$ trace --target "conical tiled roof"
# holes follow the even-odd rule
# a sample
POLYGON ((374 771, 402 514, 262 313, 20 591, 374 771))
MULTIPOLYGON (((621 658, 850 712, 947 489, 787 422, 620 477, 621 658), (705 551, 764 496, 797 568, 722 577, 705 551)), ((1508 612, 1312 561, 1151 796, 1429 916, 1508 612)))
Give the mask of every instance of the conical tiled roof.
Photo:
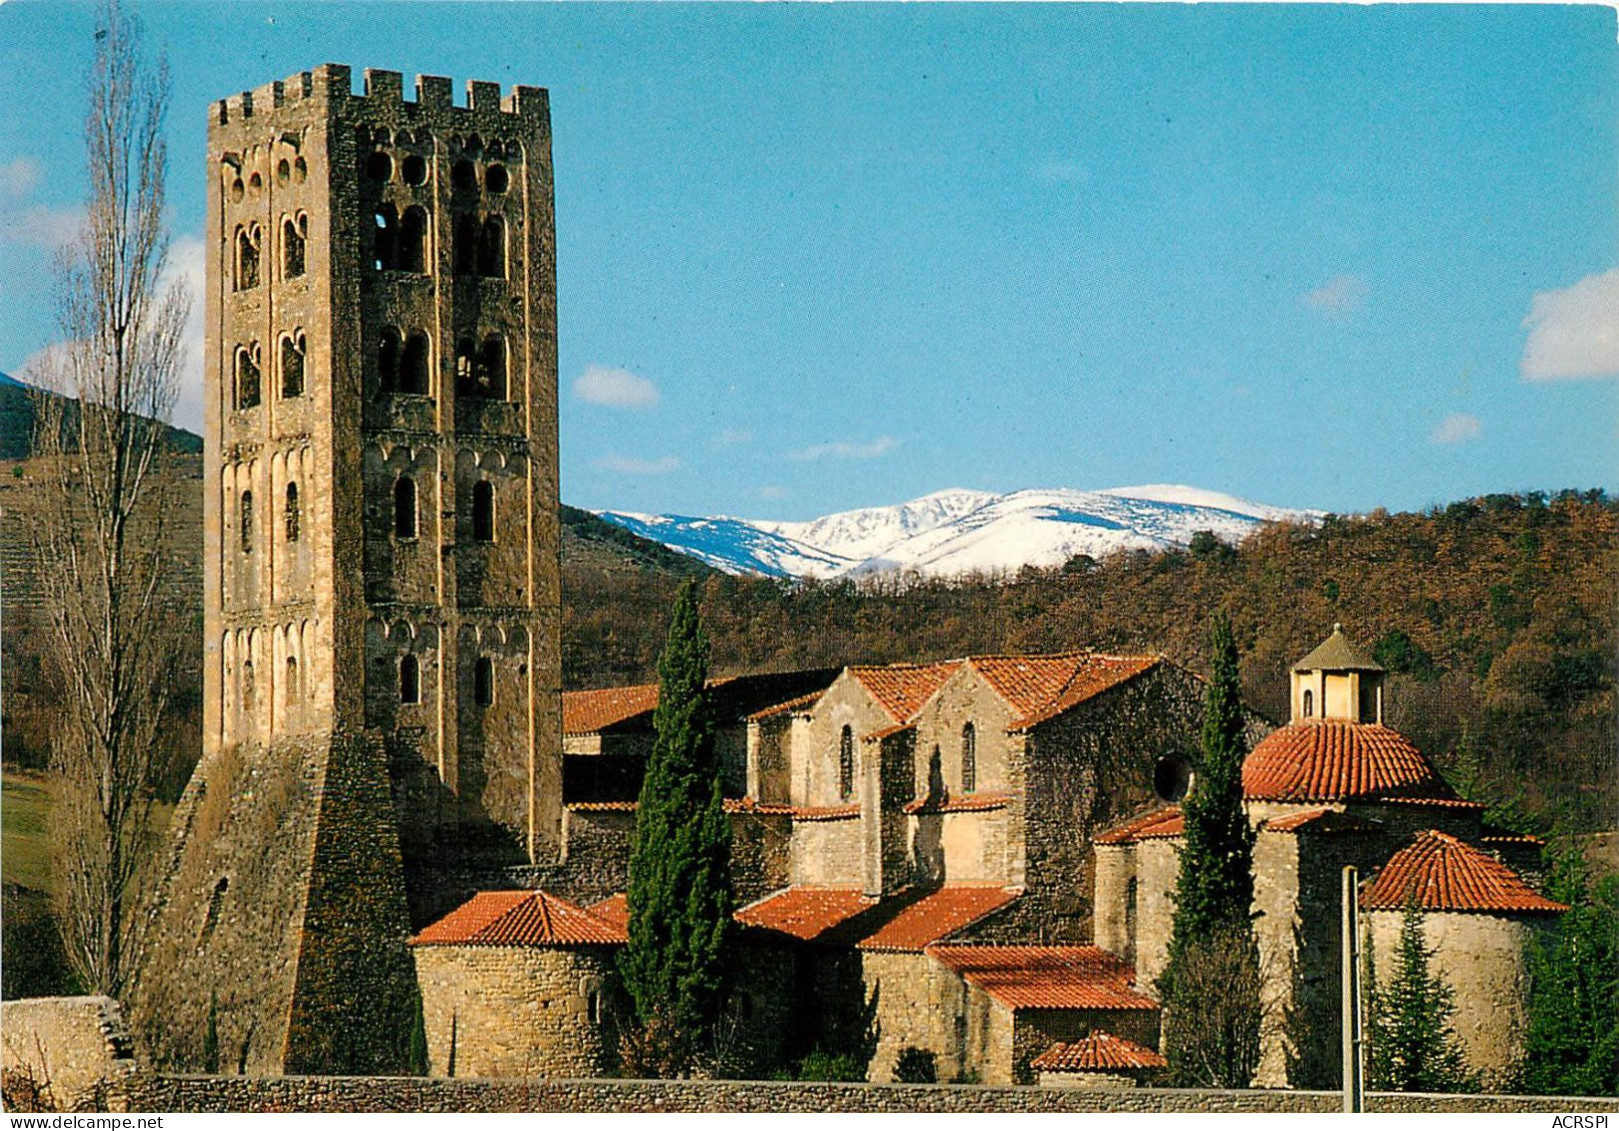
POLYGON ((1340 625, 1335 624, 1332 633, 1324 642, 1293 666, 1293 671, 1313 671, 1317 670, 1338 671, 1358 670, 1373 671, 1385 671, 1380 665, 1361 654, 1346 638, 1340 625))
POLYGON ((614 945, 628 942, 624 930, 571 903, 541 891, 482 892, 431 925, 410 940, 412 946, 454 945, 536 946, 614 945))
POLYGON ((1306 719, 1278 729, 1261 741, 1244 761, 1242 778, 1246 799, 1298 802, 1374 800, 1386 797, 1453 799, 1454 793, 1423 754, 1406 737, 1380 724, 1367 724, 1338 719, 1306 719))
POLYGON ((1032 1070, 1052 1072, 1127 1072, 1135 1070, 1164 1068, 1168 1063, 1163 1056, 1149 1048, 1101 1030, 1096 1030, 1078 1042, 1058 1042, 1029 1063, 1032 1070))
POLYGON ((1400 910, 1411 897, 1420 909, 1432 911, 1556 913, 1569 910, 1566 905, 1549 900, 1532 889, 1512 869, 1482 850, 1438 830, 1427 830, 1416 833, 1411 843, 1391 857, 1373 882, 1361 890, 1360 903, 1363 910, 1400 910))

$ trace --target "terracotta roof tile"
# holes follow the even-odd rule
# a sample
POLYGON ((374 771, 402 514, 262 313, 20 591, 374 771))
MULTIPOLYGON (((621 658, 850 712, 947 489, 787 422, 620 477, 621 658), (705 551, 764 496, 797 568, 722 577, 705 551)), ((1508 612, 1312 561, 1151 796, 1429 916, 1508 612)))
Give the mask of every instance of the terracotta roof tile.
POLYGON ((1185 831, 1184 816, 1179 807, 1175 807, 1172 812, 1166 812, 1162 820, 1146 828, 1136 831, 1135 840, 1173 839, 1184 835, 1185 831))
POLYGON ((1020 896, 1020 891, 996 887, 969 885, 951 885, 929 892, 917 901, 905 905, 889 920, 858 943, 861 950, 885 952, 920 952, 929 945, 956 933, 1007 905, 1020 896))
POLYGON ((1080 652, 1049 655, 973 657, 967 661, 1017 714, 1009 729, 1022 730, 1056 717, 1100 693, 1150 670, 1163 660, 1158 656, 1120 656, 1080 652))
POLYGON ((961 665, 961 660, 926 665, 900 664, 881 666, 851 666, 848 673, 865 687, 896 723, 907 722, 915 713, 961 665))
MULTIPOLYGON (((723 799, 723 808, 726 813, 753 813, 769 816, 789 816, 799 820, 818 821, 851 819, 859 816, 860 808, 858 804, 834 806, 794 806, 783 804, 758 802, 749 797, 723 799)), ((570 810, 584 812, 637 812, 639 801, 583 801, 566 803, 565 807, 570 810)))
POLYGON ((619 930, 627 932, 628 918, 627 893, 617 893, 589 906, 585 909, 597 918, 619 930))
POLYGON ((900 723, 874 732, 863 737, 862 741, 868 743, 878 743, 887 738, 909 731, 915 731, 915 723, 900 723))
POLYGON ((1070 1043, 1059 1042, 1030 1062, 1030 1067, 1038 1071, 1053 1072, 1126 1072, 1167 1067, 1167 1060, 1154 1050, 1104 1031, 1096 1030, 1082 1040, 1070 1043))
POLYGON ((1140 835, 1160 825, 1169 824, 1181 819, 1181 812, 1178 806, 1167 806, 1131 819, 1113 829, 1105 831, 1092 839, 1095 845, 1125 845, 1134 843, 1140 835))
POLYGON ((1317 808, 1269 819, 1263 826, 1269 831, 1284 833, 1309 831, 1322 833, 1375 831, 1381 828, 1380 823, 1335 810, 1317 808))
POLYGON ((734 917, 743 925, 777 931, 805 941, 814 941, 847 920, 876 905, 878 900, 863 895, 859 889, 850 887, 828 888, 790 887, 738 910, 734 917))
POLYGON ((1097 947, 989 946, 960 946, 938 945, 927 948, 926 953, 1010 1009, 1158 1009, 1157 1003, 1134 990, 1134 970, 1120 958, 1097 947))
POLYGON ((760 720, 774 716, 806 711, 814 706, 824 693, 823 689, 759 710, 747 716, 749 720, 760 720))
POLYGON ((987 791, 950 797, 941 802, 929 803, 928 798, 920 798, 906 804, 903 808, 904 812, 911 815, 924 814, 992 811, 1005 808, 1011 799, 1008 793, 987 791))
POLYGON ((1393 804, 1420 807, 1428 807, 1446 809, 1468 809, 1481 811, 1487 807, 1483 804, 1455 797, 1386 796, 1375 799, 1381 804, 1393 804))
POLYGON ((412 946, 452 945, 461 946, 522 946, 541 947, 587 945, 613 945, 628 942, 624 931, 600 919, 581 908, 542 891, 481 892, 409 940, 412 946))
POLYGON ((1416 833, 1411 843, 1394 855, 1370 884, 1363 887, 1360 899, 1363 910, 1397 910, 1403 908, 1410 894, 1424 910, 1495 912, 1563 912, 1569 907, 1545 898, 1528 886, 1515 872, 1489 854, 1436 829, 1416 833))
POLYGON ((1366 724, 1337 719, 1312 719, 1293 723, 1271 733, 1254 748, 1243 765, 1243 790, 1247 799, 1303 802, 1383 799, 1420 796, 1440 799, 1455 797, 1453 792, 1419 750, 1399 733, 1379 724, 1366 724))
POLYGON ((593 734, 652 712, 658 701, 658 685, 648 685, 566 692, 563 696, 563 732, 567 735, 593 734))

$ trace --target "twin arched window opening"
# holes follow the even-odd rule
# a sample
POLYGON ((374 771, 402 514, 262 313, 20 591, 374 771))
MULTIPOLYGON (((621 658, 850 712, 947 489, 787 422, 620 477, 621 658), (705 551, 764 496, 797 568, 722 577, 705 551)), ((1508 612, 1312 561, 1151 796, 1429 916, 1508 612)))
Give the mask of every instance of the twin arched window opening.
POLYGON ((256 341, 246 345, 237 347, 234 360, 234 406, 238 411, 258 407, 261 397, 260 345, 256 341))
POLYGON ((501 400, 506 399, 507 373, 507 352, 504 337, 497 333, 487 337, 479 348, 472 338, 462 338, 456 344, 456 396, 461 397, 477 397, 501 400))
POLYGON ((392 204, 383 204, 375 213, 375 225, 373 265, 377 271, 396 271, 421 274, 426 271, 429 224, 427 213, 422 207, 413 205, 400 214, 392 204))
POLYGON ((851 726, 845 725, 841 730, 839 744, 839 776, 838 783, 840 799, 847 801, 852 796, 854 789, 855 758, 853 732, 851 726))
POLYGON ((481 223, 476 216, 463 214, 456 219, 454 243, 454 271, 456 275, 501 278, 506 277, 506 231, 503 218, 498 215, 487 216, 481 223))
POLYGON ((308 236, 308 214, 300 213, 293 217, 283 218, 282 229, 282 276, 289 279, 302 276, 305 272, 306 256, 306 247, 308 236))
POLYGON ((975 792, 977 783, 976 764, 976 733, 972 722, 964 724, 962 735, 961 766, 961 786, 963 793, 975 792))
POLYGON ((431 354, 430 340, 423 331, 414 331, 402 341, 399 331, 387 327, 381 332, 377 357, 379 391, 384 394, 397 393, 424 395, 429 394, 429 361, 431 354))
POLYGON ((306 340, 302 331, 296 331, 283 337, 281 341, 281 395, 284 399, 302 396, 305 389, 306 340))
POLYGON ((417 492, 414 480, 408 477, 401 477, 396 481, 394 489, 394 533, 396 538, 403 540, 416 539, 418 527, 417 516, 417 492))
POLYGON ((262 232, 257 224, 237 228, 236 232, 234 264, 234 289, 240 291, 255 288, 259 285, 262 232))

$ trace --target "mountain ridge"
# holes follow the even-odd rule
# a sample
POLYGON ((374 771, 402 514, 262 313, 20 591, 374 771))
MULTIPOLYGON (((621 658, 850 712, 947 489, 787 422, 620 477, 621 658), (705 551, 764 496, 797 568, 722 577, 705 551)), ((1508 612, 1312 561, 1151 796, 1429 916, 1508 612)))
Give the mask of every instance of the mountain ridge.
POLYGON ((804 521, 755 520, 728 516, 706 517, 604 510, 595 512, 603 519, 732 574, 753 573, 785 578, 859 577, 899 571, 934 577, 1007 572, 1027 566, 1057 566, 1080 554, 1096 558, 1117 550, 1185 548, 1200 530, 1233 545, 1269 521, 1315 521, 1323 512, 1272 506, 1205 489, 1172 483, 1088 490, 1068 488, 1027 489, 1000 494, 953 487, 888 507, 857 508, 804 521))

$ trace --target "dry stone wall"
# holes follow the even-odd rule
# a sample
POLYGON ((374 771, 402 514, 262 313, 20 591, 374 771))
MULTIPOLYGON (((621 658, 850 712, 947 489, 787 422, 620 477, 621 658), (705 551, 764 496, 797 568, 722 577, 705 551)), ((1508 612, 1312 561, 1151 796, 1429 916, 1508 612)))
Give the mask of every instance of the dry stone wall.
POLYGON ((64 1110, 98 1107, 108 1090, 125 1087, 138 1069, 133 1043, 117 1002, 105 996, 20 999, 0 1004, 0 1064, 6 1073, 21 1073, 43 1088, 48 1085, 50 1097, 64 1110))

